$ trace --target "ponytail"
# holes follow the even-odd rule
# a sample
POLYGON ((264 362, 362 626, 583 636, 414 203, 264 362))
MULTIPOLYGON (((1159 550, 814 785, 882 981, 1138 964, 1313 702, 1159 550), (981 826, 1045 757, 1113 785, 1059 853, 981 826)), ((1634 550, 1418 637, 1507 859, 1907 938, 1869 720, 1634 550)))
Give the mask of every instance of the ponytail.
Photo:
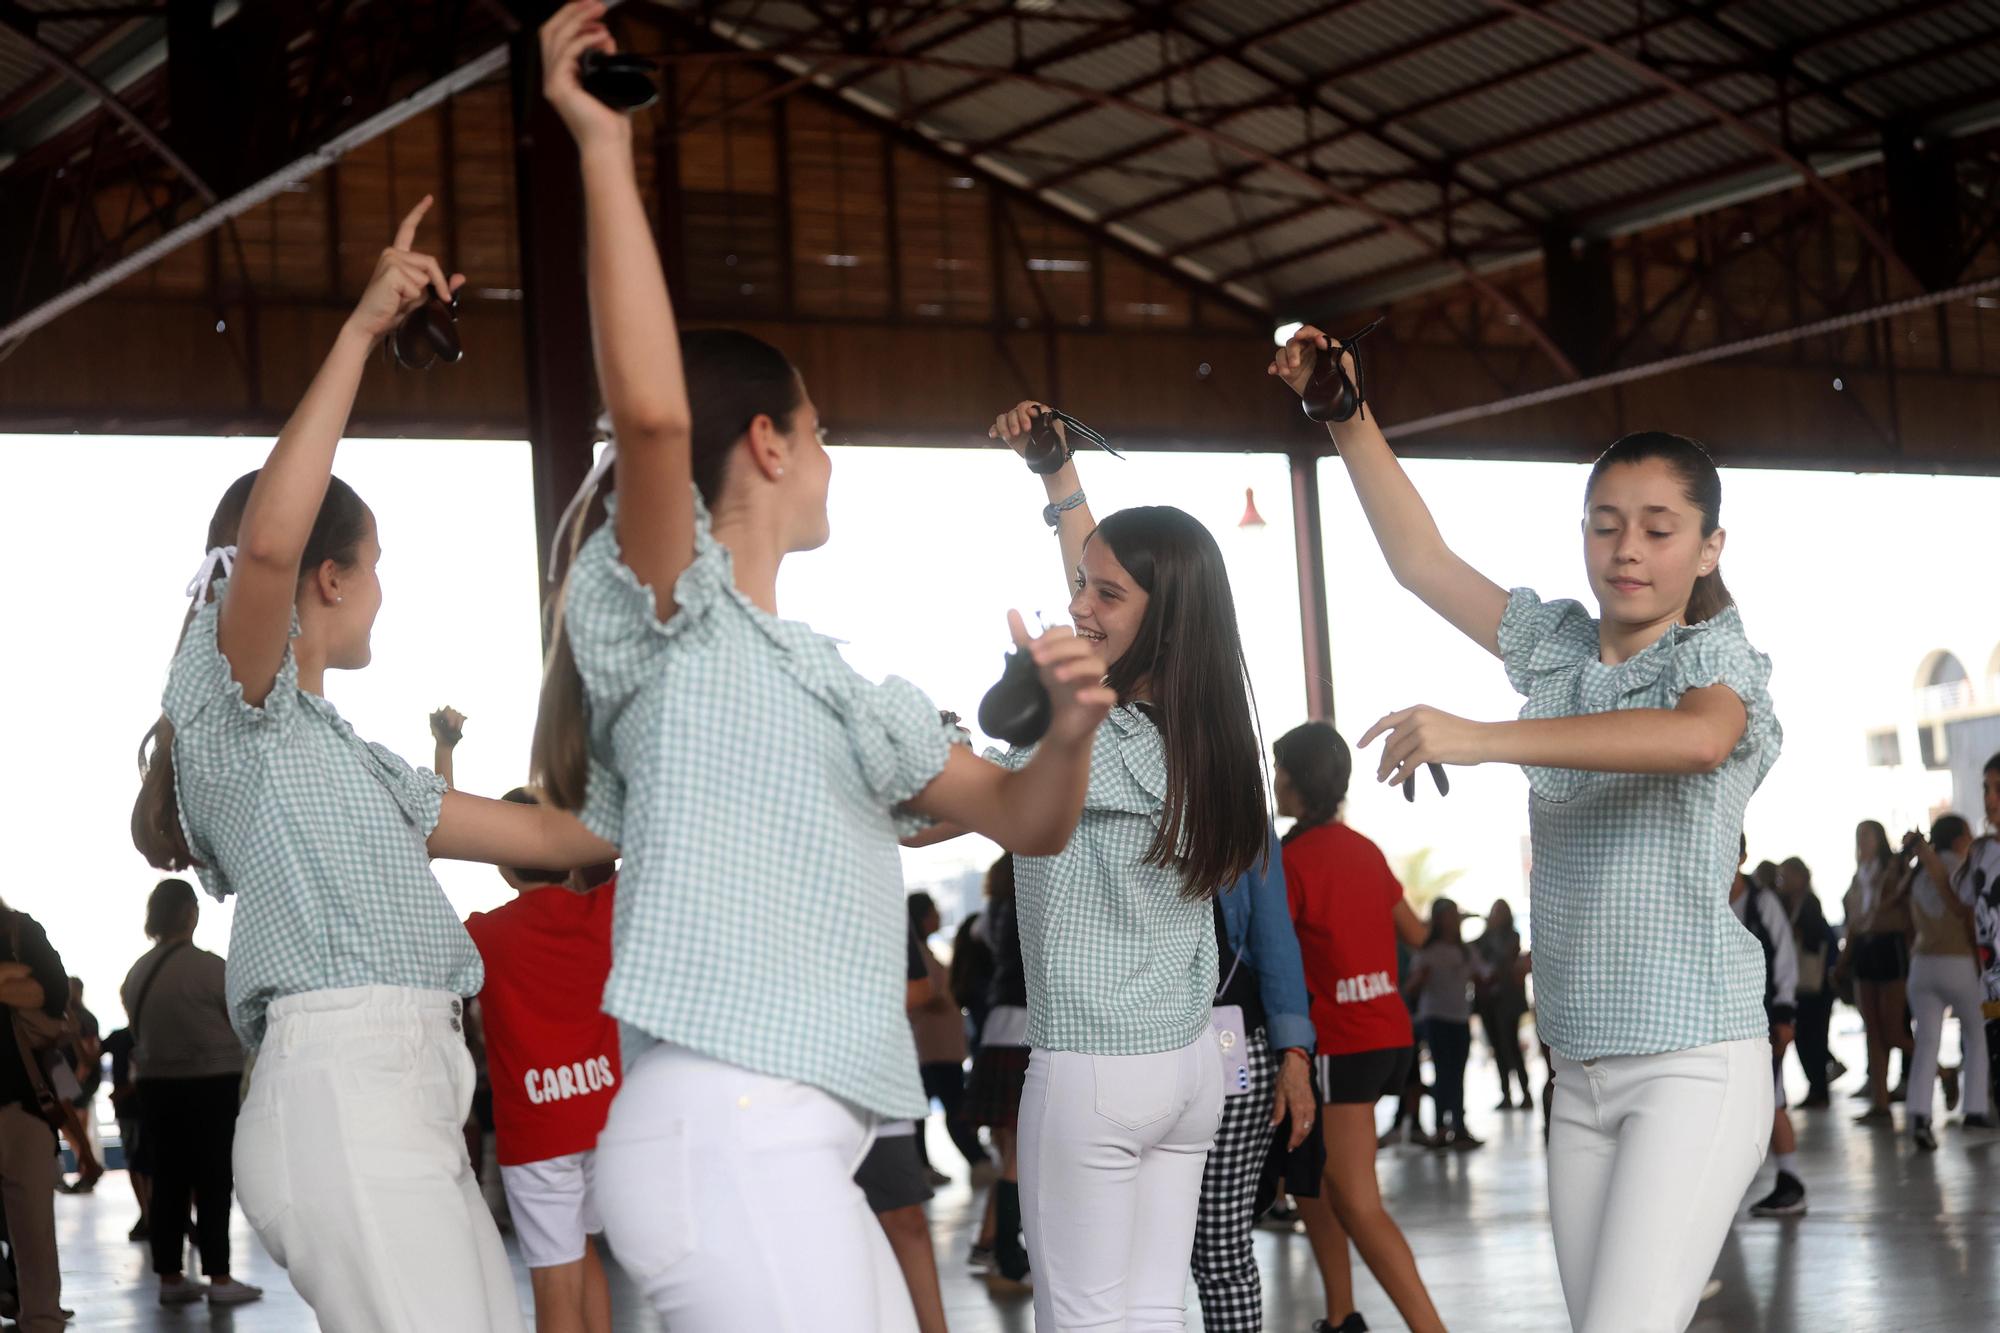
MULTIPOLYGON (((531 778, 549 805, 571 812, 581 809, 585 801, 588 770, 587 712, 583 684, 567 635, 564 616, 568 590, 568 573, 550 603, 550 646, 546 656, 531 747, 531 778)), ((585 515, 579 512, 574 531, 580 529, 585 515)))
POLYGON ((1696 577, 1685 615, 1686 623, 1690 625, 1700 624, 1715 617, 1734 605, 1733 596, 1728 592, 1719 569, 1696 577))

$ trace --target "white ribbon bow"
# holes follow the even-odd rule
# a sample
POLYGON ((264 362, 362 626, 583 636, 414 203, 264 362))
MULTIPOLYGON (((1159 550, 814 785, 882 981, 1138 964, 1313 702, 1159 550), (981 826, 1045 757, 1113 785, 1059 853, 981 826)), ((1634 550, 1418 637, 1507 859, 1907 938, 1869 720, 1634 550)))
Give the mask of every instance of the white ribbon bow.
POLYGON ((187 587, 186 592, 197 608, 206 602, 210 587, 217 577, 228 578, 233 571, 233 563, 237 553, 236 545, 212 547, 206 554, 200 567, 187 587))
POLYGON ((585 506, 614 466, 616 458, 616 441, 608 441, 575 494, 563 510, 556 526, 548 559, 547 579, 554 583, 561 549, 581 506, 585 506))

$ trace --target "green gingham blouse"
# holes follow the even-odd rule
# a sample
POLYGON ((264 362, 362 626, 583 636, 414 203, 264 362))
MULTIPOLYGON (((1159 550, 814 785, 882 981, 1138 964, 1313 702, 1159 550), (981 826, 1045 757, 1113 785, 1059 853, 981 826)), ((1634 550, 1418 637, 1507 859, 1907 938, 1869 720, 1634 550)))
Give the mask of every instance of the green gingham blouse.
POLYGON ((1768 692, 1769 658, 1751 648, 1734 606, 1700 624, 1679 627, 1617 667, 1602 664, 1598 622, 1576 601, 1542 602, 1531 590, 1515 589, 1501 623, 1498 637, 1508 678, 1527 699, 1520 716, 1541 719, 1640 708, 1672 709, 1688 690, 1721 683, 1743 701, 1748 722, 1738 746, 1718 771, 1688 775, 1639 775, 1527 767, 1530 786, 1532 943, 1538 1030, 1554 1051, 1573 1060, 1658 1053, 1766 1035, 1763 951, 1727 905, 1745 807, 1779 755, 1783 736, 1768 692))
POLYGON ((586 541, 571 572, 564 621, 586 693, 592 766, 582 820, 624 853, 604 1010, 647 1035, 750 1070, 811 1084, 888 1119, 920 1117, 927 1108, 905 1005, 907 924, 898 836, 923 826, 897 809, 943 770, 953 735, 922 691, 900 678, 872 684, 846 663, 833 640, 756 608, 735 586, 730 553, 715 541, 698 501, 695 557, 673 587, 677 612, 662 624, 652 594, 622 561, 611 521, 586 541))
MULTIPOLYGON (((1144 863, 1164 815, 1167 775, 1162 739, 1153 722, 1132 705, 1115 708, 1097 730, 1083 813, 1067 849, 1053 857, 1016 857, 1016 903, 1027 986, 1030 1047, 1105 1055, 1143 1054, 1180 1049, 1208 1030, 1218 979, 1213 904, 1183 898, 1180 872, 1144 863)), ((987 754, 1011 768, 1024 766, 1033 747, 987 754)))
POLYGON ((480 957, 431 870, 426 841, 438 821, 445 785, 434 773, 416 769, 382 745, 363 742, 330 702, 299 688, 296 659, 289 648, 261 708, 247 704, 215 637, 224 584, 218 581, 212 599, 191 622, 171 666, 162 706, 175 731, 172 751, 182 826, 205 888, 218 899, 236 895, 225 983, 232 1024, 247 1046, 259 1044, 271 1000, 302 992, 369 985, 399 986, 471 995, 484 984, 480 957))

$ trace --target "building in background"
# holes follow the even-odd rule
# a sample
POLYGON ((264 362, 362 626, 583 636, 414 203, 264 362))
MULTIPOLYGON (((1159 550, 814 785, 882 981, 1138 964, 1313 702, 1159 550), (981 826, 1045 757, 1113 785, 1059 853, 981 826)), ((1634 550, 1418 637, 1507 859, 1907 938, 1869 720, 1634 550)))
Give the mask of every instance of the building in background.
POLYGON ((1893 836, 1908 828, 1928 827, 1932 819, 1950 809, 1982 824, 1981 773, 1987 759, 2000 751, 2000 617, 1989 613, 1975 617, 1953 636, 1953 642, 1921 653, 1898 717, 1880 719, 1865 732, 1864 741, 1876 805, 1893 836))

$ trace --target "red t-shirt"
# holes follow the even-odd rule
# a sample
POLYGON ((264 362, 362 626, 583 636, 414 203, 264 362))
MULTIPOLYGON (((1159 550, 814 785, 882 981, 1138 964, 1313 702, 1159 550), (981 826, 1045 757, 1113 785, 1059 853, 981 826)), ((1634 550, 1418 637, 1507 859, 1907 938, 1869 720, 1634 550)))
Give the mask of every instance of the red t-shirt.
POLYGON ((498 1161, 502 1166, 523 1165, 593 1149, 621 1075, 617 1022, 601 1010, 602 993, 610 969, 615 880, 582 895, 557 887, 534 889, 496 910, 472 915, 465 924, 485 963, 485 981, 479 999, 494 1106, 498 1161))
POLYGON ((1393 910, 1404 892, 1376 844, 1343 824, 1328 823, 1294 837, 1283 846, 1284 874, 1311 999, 1311 1013, 1320 1054, 1338 1055, 1409 1046, 1413 1041, 1411 1021, 1397 986, 1398 968, 1393 910))

